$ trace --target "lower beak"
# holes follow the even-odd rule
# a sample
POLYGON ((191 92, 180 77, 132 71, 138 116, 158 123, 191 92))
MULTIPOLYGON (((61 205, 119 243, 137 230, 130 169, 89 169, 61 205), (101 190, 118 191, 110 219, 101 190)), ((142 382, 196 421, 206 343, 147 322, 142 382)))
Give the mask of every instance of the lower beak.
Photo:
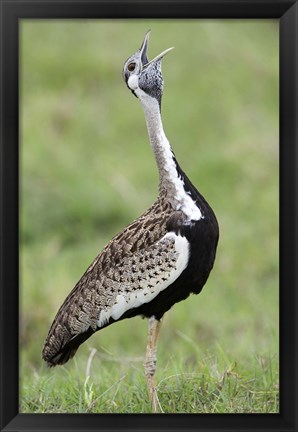
POLYGON ((152 63, 162 59, 167 53, 174 49, 174 47, 171 47, 165 50, 149 62, 145 65, 143 66, 146 67, 152 63))

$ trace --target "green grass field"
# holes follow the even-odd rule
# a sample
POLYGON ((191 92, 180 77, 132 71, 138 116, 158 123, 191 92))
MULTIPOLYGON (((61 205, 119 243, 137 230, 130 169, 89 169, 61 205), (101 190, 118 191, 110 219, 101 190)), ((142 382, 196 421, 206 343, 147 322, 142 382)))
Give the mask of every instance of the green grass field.
POLYGON ((21 24, 21 201, 20 292, 21 304, 20 327, 20 411, 25 413, 84 412, 129 413, 150 412, 143 368, 147 323, 138 317, 115 324, 92 336, 65 367, 48 369, 41 359, 41 350, 50 325, 61 303, 91 262, 111 237, 144 211, 156 198, 158 181, 156 165, 148 140, 143 113, 138 100, 132 96, 122 79, 123 62, 137 50, 147 29, 151 28, 150 59, 171 45, 176 47, 162 62, 165 84, 162 111, 165 130, 181 166, 216 211, 220 227, 220 239, 215 266, 202 293, 176 305, 165 316, 159 341, 157 375, 158 393, 163 411, 169 413, 275 413, 279 411, 278 288, 278 21, 141 20, 39 21, 23 20, 21 24))

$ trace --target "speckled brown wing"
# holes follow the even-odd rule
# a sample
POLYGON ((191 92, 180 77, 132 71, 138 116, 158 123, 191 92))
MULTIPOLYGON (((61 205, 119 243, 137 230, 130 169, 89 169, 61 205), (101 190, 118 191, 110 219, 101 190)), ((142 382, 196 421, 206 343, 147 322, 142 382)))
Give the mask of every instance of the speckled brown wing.
POLYGON ((110 241, 89 267, 61 306, 54 320, 44 345, 43 356, 50 366, 64 363, 74 355, 79 345, 92 335, 95 331, 120 318, 127 308, 136 307, 141 301, 149 301, 154 295, 154 290, 159 289, 163 278, 167 278, 177 262, 177 254, 175 250, 175 242, 173 238, 163 238, 167 235, 169 220, 174 217, 169 208, 160 209, 157 203, 141 217, 132 223, 110 241))

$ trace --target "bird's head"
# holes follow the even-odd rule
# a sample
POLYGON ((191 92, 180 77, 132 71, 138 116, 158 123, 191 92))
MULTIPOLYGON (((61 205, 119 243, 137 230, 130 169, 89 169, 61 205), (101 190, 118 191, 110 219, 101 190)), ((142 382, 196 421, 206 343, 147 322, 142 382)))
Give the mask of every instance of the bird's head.
POLYGON ((134 95, 140 98, 148 96, 156 98, 160 106, 163 89, 163 81, 161 69, 161 60, 173 47, 164 51, 152 60, 148 62, 147 53, 150 29, 146 34, 140 49, 125 62, 123 70, 123 76, 128 88, 132 91, 134 95))

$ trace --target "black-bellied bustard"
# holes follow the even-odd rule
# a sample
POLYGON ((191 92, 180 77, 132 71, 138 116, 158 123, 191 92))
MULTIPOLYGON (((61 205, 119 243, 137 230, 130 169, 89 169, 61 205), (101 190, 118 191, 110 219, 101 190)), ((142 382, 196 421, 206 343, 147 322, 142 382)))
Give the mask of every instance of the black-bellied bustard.
POLYGON ((79 346, 95 332, 115 322, 138 315, 148 318, 149 324, 147 346, 145 358, 145 371, 151 404, 154 412, 158 411, 158 400, 154 378, 155 374, 157 353, 157 341, 163 315, 176 303, 187 298, 192 293, 198 294, 206 282, 214 263, 219 233, 217 220, 210 206, 193 185, 180 167, 164 132, 161 117, 161 101, 163 90, 163 80, 161 70, 162 57, 171 49, 165 51, 149 62, 147 58, 149 32, 147 32, 141 48, 125 62, 123 72, 124 79, 128 87, 140 101, 144 111, 150 142, 155 156, 160 178, 158 199, 146 212, 113 238, 95 259, 62 304, 53 322, 43 348, 43 357, 50 367, 65 363, 75 354, 79 346))

